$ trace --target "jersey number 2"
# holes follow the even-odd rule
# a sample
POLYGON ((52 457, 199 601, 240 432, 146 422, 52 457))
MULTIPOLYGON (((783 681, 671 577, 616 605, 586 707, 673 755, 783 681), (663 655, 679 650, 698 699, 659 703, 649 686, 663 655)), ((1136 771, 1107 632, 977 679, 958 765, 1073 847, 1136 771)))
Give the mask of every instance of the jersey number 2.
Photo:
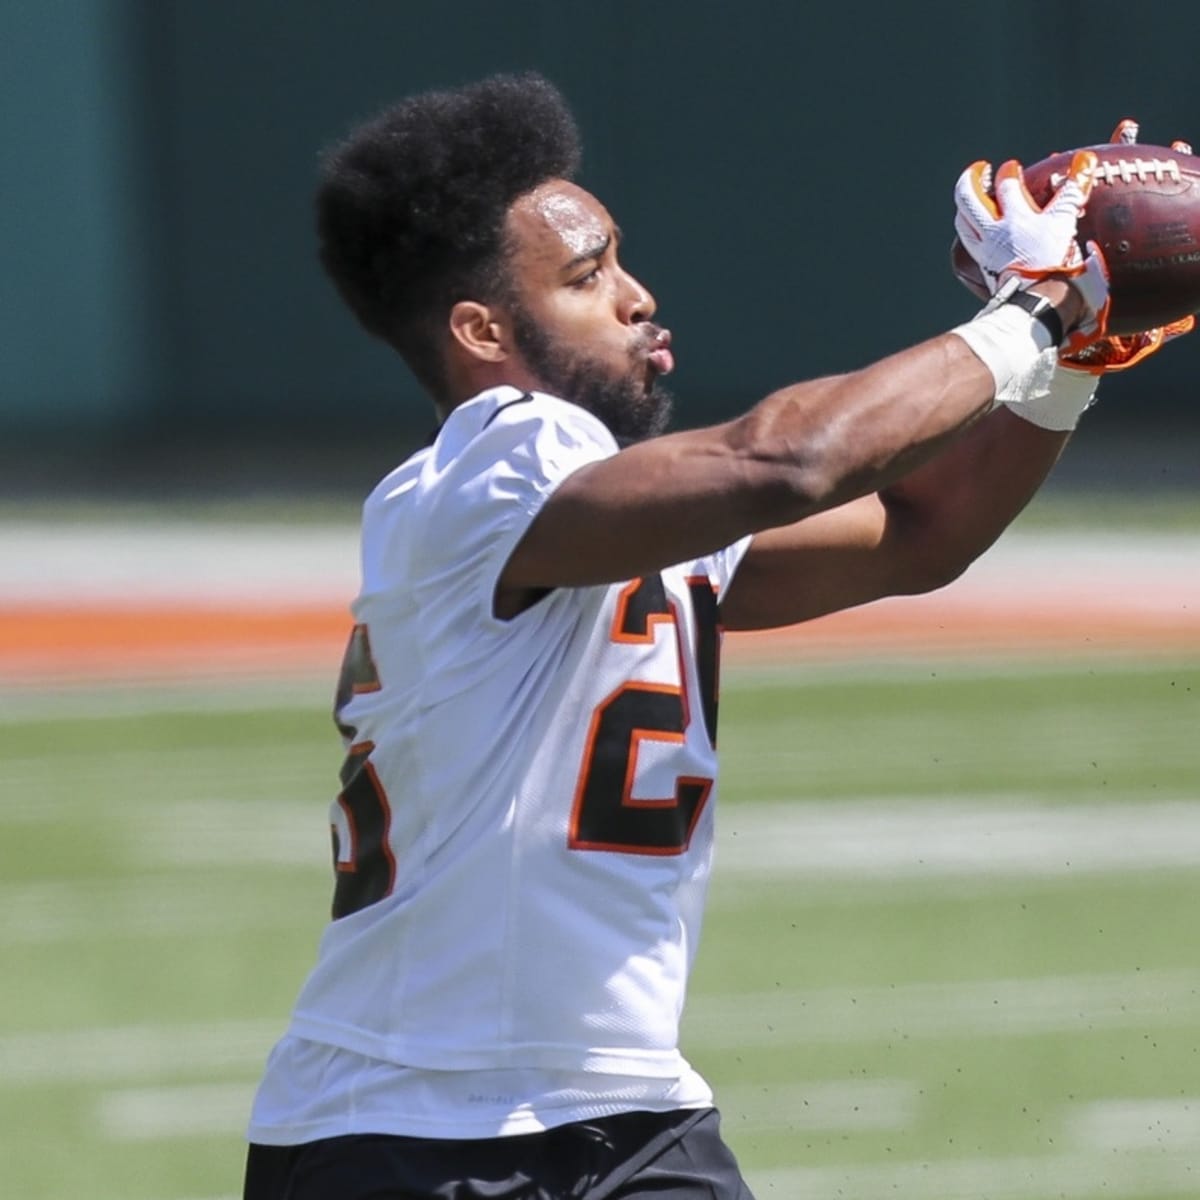
MULTIPOLYGON (((668 625, 675 633, 679 665, 679 685, 629 681, 610 694, 593 712, 569 828, 569 845, 572 849, 677 856, 685 851, 713 784, 711 778, 684 776, 675 778, 673 794, 656 798, 634 798, 633 786, 641 742, 682 743, 691 720, 685 664, 693 658, 685 651, 676 607, 668 598, 660 576, 654 574, 630 583, 621 594, 610 637, 616 643, 646 644, 654 641, 656 625, 668 625)), ((718 609, 715 591, 707 576, 687 579, 696 632, 695 653, 706 734, 715 746, 717 707, 718 609)))
POLYGON ((369 757, 375 743, 357 738, 357 731, 341 719, 343 710, 354 695, 380 690, 380 683, 371 652, 367 626, 355 625, 343 660, 335 705, 335 722, 350 748, 340 771, 342 789, 337 798, 341 819, 331 827, 335 881, 332 915, 336 920, 389 896, 395 883, 396 864, 389 842, 391 811, 386 793, 369 757), (339 825, 346 833, 346 845, 339 833, 339 825))

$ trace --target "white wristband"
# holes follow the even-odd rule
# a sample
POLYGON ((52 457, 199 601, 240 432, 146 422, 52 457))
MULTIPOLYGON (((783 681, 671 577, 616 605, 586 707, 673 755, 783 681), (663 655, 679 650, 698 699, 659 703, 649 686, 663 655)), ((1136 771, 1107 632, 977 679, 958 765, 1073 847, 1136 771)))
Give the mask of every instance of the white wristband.
POLYGON ((993 375, 995 393, 999 393, 1036 364, 1040 353, 1054 347, 1049 331, 1044 324, 1016 305, 1002 303, 990 311, 984 310, 970 322, 950 331, 962 338, 993 375))
POLYGON ((1026 421, 1048 430, 1067 432, 1075 429, 1082 414, 1093 402, 1101 376, 1059 366, 1056 355, 1046 352, 1039 361, 1037 367, 1025 376, 1011 383, 997 399, 1026 421))

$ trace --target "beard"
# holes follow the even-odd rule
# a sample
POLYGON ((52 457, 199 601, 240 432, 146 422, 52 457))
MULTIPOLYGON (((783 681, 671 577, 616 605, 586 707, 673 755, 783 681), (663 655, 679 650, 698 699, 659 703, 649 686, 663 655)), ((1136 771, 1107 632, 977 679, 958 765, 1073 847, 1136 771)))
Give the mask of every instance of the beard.
POLYGON ((601 420, 622 447, 663 433, 668 426, 673 408, 673 395, 660 384, 645 360, 645 346, 636 343, 630 347, 628 371, 614 376, 611 367, 551 337, 520 307, 514 313, 513 337, 525 361, 549 393, 580 406, 601 420))

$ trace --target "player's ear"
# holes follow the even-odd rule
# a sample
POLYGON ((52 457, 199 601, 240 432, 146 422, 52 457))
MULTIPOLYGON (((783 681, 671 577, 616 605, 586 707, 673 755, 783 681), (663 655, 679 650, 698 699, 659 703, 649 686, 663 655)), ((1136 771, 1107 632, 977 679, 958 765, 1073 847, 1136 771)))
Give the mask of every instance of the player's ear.
POLYGON ((474 301, 459 301, 452 308, 449 319, 450 332, 458 345, 472 357, 483 362, 501 362, 508 357, 507 329, 498 312, 487 305, 474 301))

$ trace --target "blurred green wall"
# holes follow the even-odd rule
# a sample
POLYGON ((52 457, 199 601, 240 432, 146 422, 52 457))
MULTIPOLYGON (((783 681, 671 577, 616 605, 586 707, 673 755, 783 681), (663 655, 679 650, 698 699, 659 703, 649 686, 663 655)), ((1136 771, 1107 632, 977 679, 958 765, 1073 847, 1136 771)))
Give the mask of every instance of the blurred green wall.
MULTIPOLYGON (((536 67, 558 81, 576 108, 585 136, 584 182, 603 197, 627 232, 626 262, 651 287, 676 338, 681 419, 690 423, 738 410, 781 382, 859 365, 967 317, 974 307, 946 270, 955 175, 973 157, 1035 159, 1056 148, 1103 139, 1120 115, 1138 115, 1147 142, 1200 134, 1195 48, 1200 41, 1200 4, 1149 5, 1139 12, 1108 0, 806 4, 530 0, 526 3, 273 0, 0 0, 0 62, 8 96, 0 112, 6 167, 0 210, 5 269, 0 275, 0 432, 6 447, 138 439, 148 444, 251 442, 263 454, 273 445, 405 437, 429 424, 429 411, 397 359, 359 332, 314 264, 310 203, 318 149, 388 101, 412 90, 464 81, 495 70, 536 67)), ((1197 349, 1185 345, 1106 387, 1106 409, 1171 426, 1192 418, 1197 349)))

